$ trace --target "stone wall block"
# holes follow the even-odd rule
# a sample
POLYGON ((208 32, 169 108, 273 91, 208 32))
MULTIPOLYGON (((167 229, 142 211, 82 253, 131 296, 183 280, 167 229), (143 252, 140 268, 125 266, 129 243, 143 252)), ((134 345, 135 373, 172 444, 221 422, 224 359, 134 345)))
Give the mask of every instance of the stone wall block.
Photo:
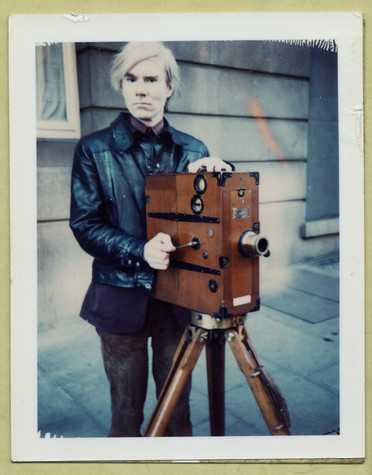
POLYGON ((38 318, 40 330, 58 324, 68 323, 69 318, 78 318, 83 298, 91 279, 91 264, 92 258, 79 247, 66 221, 61 222, 43 223, 38 223, 38 318))

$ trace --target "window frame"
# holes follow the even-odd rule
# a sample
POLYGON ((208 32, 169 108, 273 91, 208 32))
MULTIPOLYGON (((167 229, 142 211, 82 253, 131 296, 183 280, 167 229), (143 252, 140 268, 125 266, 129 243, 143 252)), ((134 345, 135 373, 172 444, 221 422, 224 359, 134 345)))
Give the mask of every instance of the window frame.
POLYGON ((37 120, 37 138, 54 138, 75 139, 81 137, 79 100, 78 87, 75 43, 62 43, 63 57, 63 64, 65 85, 66 109, 67 120, 63 121, 51 120, 37 120))

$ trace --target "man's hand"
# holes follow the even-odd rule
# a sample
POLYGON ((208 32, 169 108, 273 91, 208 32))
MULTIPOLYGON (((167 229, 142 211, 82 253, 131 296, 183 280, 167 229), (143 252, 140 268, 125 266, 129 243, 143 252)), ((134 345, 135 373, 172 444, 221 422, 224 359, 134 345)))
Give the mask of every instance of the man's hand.
POLYGON ((188 171, 191 173, 195 173, 199 171, 209 172, 216 171, 230 171, 233 169, 230 165, 219 158, 215 157, 205 157, 189 164, 188 167, 188 171))
POLYGON ((156 236, 147 242, 144 248, 143 258, 153 269, 162 270, 166 270, 169 265, 169 256, 170 252, 174 252, 176 249, 173 245, 169 234, 159 233, 156 236))

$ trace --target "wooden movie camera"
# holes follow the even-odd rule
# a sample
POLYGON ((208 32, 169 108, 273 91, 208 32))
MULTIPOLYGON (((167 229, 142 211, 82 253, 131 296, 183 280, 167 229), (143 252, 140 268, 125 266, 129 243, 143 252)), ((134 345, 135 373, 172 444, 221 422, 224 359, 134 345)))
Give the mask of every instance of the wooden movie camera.
POLYGON ((170 417, 183 388, 197 361, 204 346, 206 346, 211 436, 225 435, 225 342, 227 341, 241 370, 244 374, 258 404, 271 435, 290 435, 290 420, 284 397, 260 362, 244 324, 246 313, 258 310, 260 306, 259 287, 259 257, 269 255, 268 240, 259 234, 258 197, 259 173, 243 173, 223 172, 203 173, 194 174, 151 175, 146 178, 147 206, 147 234, 149 239, 161 232, 169 234, 177 250, 171 254, 168 270, 158 272, 153 294, 156 298, 194 310, 174 357, 172 366, 145 431, 145 437, 163 436, 170 417))
POLYGON ((153 293, 156 298, 222 319, 258 310, 260 306, 259 289, 259 256, 269 256, 268 240, 259 234, 260 230, 258 203, 259 173, 214 172, 210 173, 156 175, 148 176, 146 180, 147 210, 147 234, 148 240, 160 232, 168 233, 177 249, 172 255, 169 268, 165 271, 159 271, 153 293))

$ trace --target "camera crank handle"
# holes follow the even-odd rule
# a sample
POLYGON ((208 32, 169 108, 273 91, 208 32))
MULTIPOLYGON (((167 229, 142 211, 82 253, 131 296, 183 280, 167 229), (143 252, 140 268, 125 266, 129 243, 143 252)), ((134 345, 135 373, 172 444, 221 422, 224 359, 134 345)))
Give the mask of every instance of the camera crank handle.
POLYGON ((183 245, 178 246, 177 245, 176 250, 188 247, 190 247, 194 246, 194 242, 192 241, 190 241, 190 242, 183 245))
POLYGON ((192 247, 196 249, 196 250, 200 248, 200 240, 196 237, 194 237, 191 241, 187 243, 176 247, 176 250, 183 249, 183 248, 192 247))

